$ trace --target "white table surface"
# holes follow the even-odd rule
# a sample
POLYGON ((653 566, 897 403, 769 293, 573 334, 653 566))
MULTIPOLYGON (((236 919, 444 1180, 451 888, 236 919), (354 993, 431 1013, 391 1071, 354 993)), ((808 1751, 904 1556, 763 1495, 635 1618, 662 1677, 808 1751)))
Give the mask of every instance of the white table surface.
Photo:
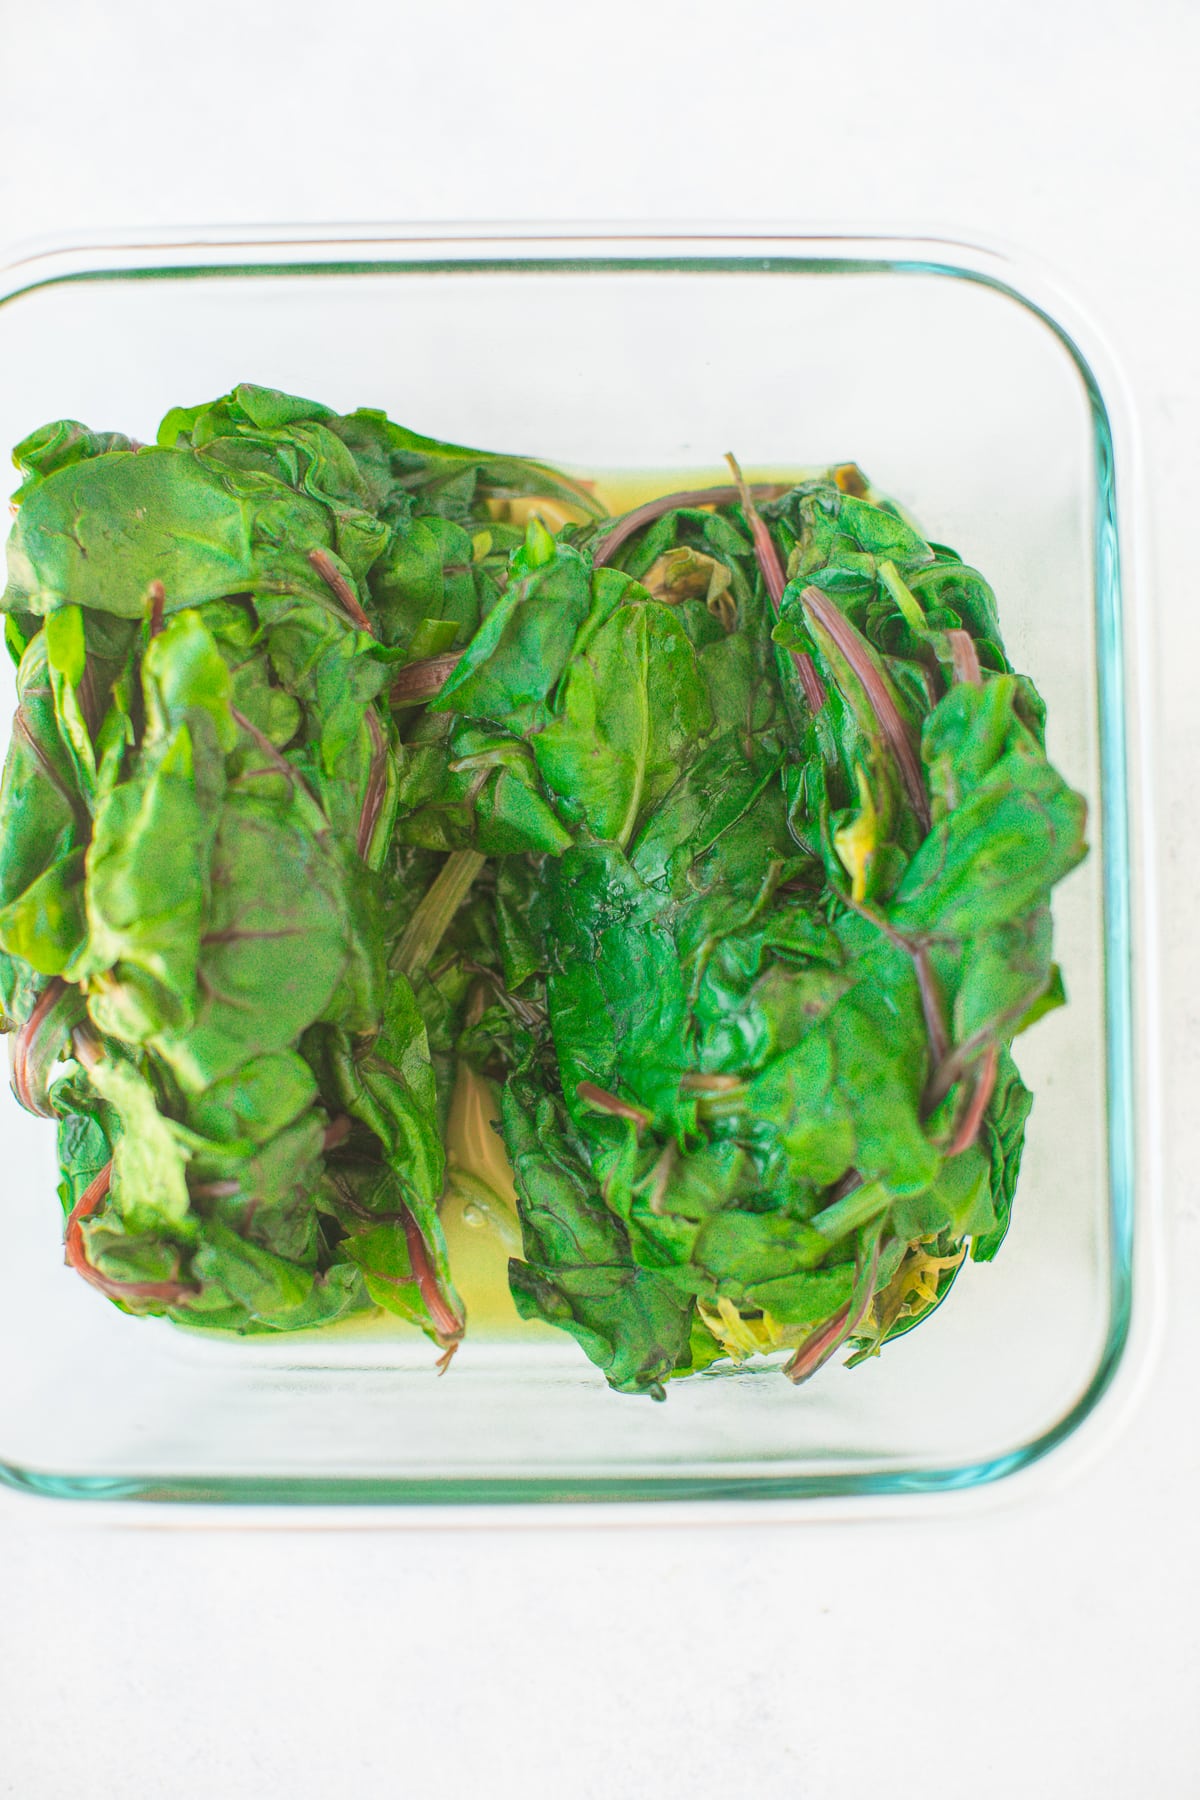
POLYGON ((1138 410, 1148 491, 1149 599, 1156 611, 1167 1136, 1161 1204, 1169 1269, 1158 1357, 1121 1430, 1103 1434, 1085 1468, 969 1506, 864 1522, 473 1530, 253 1528, 227 1515, 208 1527, 140 1529, 0 1494, 0 1794, 26 1800, 178 1800, 409 1794, 714 1800, 766 1791, 805 1800, 1191 1797, 1200 1792, 1198 1534, 1200 1489, 1197 1151, 1200 1003, 1197 675, 1198 252, 1200 8, 1186 0, 1016 0, 988 8, 942 0, 858 0, 852 8, 761 0, 749 7, 609 0, 596 45, 567 4, 210 0, 201 8, 143 0, 7 0, 1 8, 0 241, 104 227, 224 220, 743 219, 976 234, 1018 245, 1058 273, 1114 344, 1138 410))

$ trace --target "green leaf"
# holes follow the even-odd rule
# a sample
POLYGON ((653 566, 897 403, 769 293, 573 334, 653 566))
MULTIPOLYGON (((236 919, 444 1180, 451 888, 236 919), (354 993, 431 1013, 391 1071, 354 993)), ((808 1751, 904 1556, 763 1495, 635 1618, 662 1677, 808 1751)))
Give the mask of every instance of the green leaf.
POLYGON ((83 900, 84 851, 76 850, 36 879, 19 898, 0 910, 0 948, 25 962, 42 975, 60 976, 81 950, 87 929, 83 900))
POLYGON ((1053 926, 1049 906, 1041 906, 1020 918, 998 925, 965 941, 962 969, 956 985, 952 1013, 954 1039, 959 1043, 984 1037, 994 1022, 1014 1033, 1045 1000, 1053 1004, 1050 992, 1056 972, 1052 959, 1053 926))
POLYGON ((302 1031, 330 1010, 353 952, 354 919, 346 910, 346 881, 336 848, 307 829, 306 807, 292 784, 284 783, 284 794, 259 795, 255 779, 247 778, 227 797, 212 848, 210 870, 211 904, 206 914, 198 907, 189 967, 196 994, 192 1018, 163 1022, 153 1043, 184 1088, 198 1092, 259 1056, 292 1048, 302 1031))
POLYGON ((239 1304, 254 1318, 266 1322, 279 1315, 295 1314, 307 1305, 314 1286, 314 1274, 239 1235, 211 1218, 205 1222, 202 1240, 192 1259, 192 1272, 209 1288, 239 1304))
POLYGON ((39 482, 57 470, 113 450, 127 450, 130 446, 129 440, 120 433, 95 433, 76 420, 62 420, 49 423, 27 436, 13 450, 12 461, 27 480, 20 493, 23 497, 39 482))
MULTIPOLYGON (((240 1329, 249 1332, 268 1331, 293 1332, 314 1329, 369 1310, 371 1306, 360 1269, 352 1263, 339 1262, 313 1277, 307 1298, 299 1305, 250 1319, 240 1329)), ((186 1317, 188 1323, 195 1323, 190 1313, 186 1317)))
POLYGON ((388 642, 404 645, 411 660, 436 655, 447 649, 458 638, 468 638, 477 628, 482 614, 471 537, 461 524, 431 515, 414 519, 396 527, 386 550, 371 572, 371 592, 388 642))
POLYGON ((407 647, 409 660, 419 660, 438 656, 449 651, 461 633, 461 627, 452 619, 425 617, 419 622, 415 629, 407 647))
POLYGON ((477 487, 486 495, 494 497, 540 495, 556 499, 595 517, 604 514, 589 488, 547 465, 521 457, 503 456, 441 441, 396 424, 379 411, 364 408, 331 422, 362 463, 370 447, 383 452, 393 479, 425 496, 426 503, 437 506, 447 484, 466 475, 473 491, 477 487))
POLYGON ((706 693, 689 640, 668 609, 652 602, 620 606, 595 632, 567 670, 560 711, 532 740, 539 771, 569 823, 582 823, 596 839, 628 844, 640 818, 666 796, 705 736, 711 721, 706 693))
MULTIPOLYGON (((142 673, 146 707, 151 735, 169 736, 181 723, 194 727, 197 713, 209 721, 219 750, 227 754, 237 744, 238 732, 231 710, 233 688, 230 671, 201 613, 190 609, 174 616, 146 649, 142 673)), ((47 620, 48 637, 53 619, 47 620)))
POLYGON ((535 561, 523 550, 514 558, 508 589, 485 620, 431 708, 509 722, 548 696, 566 665, 577 633, 588 615, 591 593, 587 565, 578 553, 561 545, 550 564, 535 561))
POLYGON ((996 1224, 975 1237, 972 1246, 972 1258, 976 1261, 991 1261, 997 1253, 1007 1233, 1020 1168, 1026 1122, 1034 1100, 1024 1085, 1008 1050, 1001 1050, 996 1084, 985 1121, 984 1138, 991 1167, 991 1195, 996 1224))
POLYGON ((118 1058, 99 1057, 87 1065, 87 1082, 115 1112, 122 1128, 113 1155, 112 1197, 120 1213, 132 1231, 149 1230, 160 1225, 185 1238, 194 1232, 186 1179, 187 1156, 179 1132, 161 1112, 151 1084, 131 1062, 118 1058))
POLYGON ((436 1122, 436 1088, 425 1023, 406 976, 394 972, 388 981, 382 1027, 369 1046, 355 1056, 345 1040, 338 1047, 335 1076, 339 1097, 346 1110, 371 1128, 424 1231, 436 1230, 436 1203, 444 1183, 445 1158, 436 1122))
POLYGON ((753 1283, 747 1289, 747 1299, 764 1310, 777 1324, 807 1327, 816 1326, 832 1316, 849 1303, 855 1286, 856 1268, 854 1262, 844 1262, 831 1267, 803 1271, 753 1283))
POLYGON ((201 811, 195 789, 191 735, 181 724, 144 771, 113 788, 100 804, 87 857, 87 945, 72 971, 74 979, 107 977, 92 989, 91 1012, 102 1031, 130 1042, 141 1042, 165 1030, 186 1028, 193 1016, 196 999, 196 971, 204 918, 211 826, 201 811))
POLYGON ((678 952, 661 911, 661 897, 641 883, 617 848, 573 849, 543 868, 542 915, 547 922, 546 946, 552 958, 548 992, 550 1022, 567 1106, 576 1117, 582 1111, 577 1095, 580 1081, 622 1094, 654 1113, 672 1114, 677 1106, 680 1077, 692 1065, 687 1043, 687 987, 678 952))
POLYGON ((621 1225, 591 1198, 588 1176, 571 1144, 565 1118, 548 1096, 535 1103, 527 1085, 511 1081, 502 1098, 504 1129, 514 1169, 526 1259, 510 1262, 510 1286, 521 1317, 542 1319, 569 1331, 616 1390, 663 1398, 663 1384, 686 1351, 691 1332, 692 1302, 660 1276, 637 1268, 621 1225))
POLYGON ((538 1319, 566 1330, 578 1342, 615 1391, 665 1398, 664 1386, 689 1344, 692 1317, 691 1302, 660 1277, 629 1264, 542 1268, 533 1263, 513 1261, 510 1265, 510 1283, 517 1310, 524 1319, 538 1319))
POLYGON ((461 1332, 461 1311, 451 1289, 449 1297, 435 1292, 427 1269, 414 1259, 414 1247, 422 1262, 425 1254, 403 1222, 387 1222, 345 1238, 340 1249, 359 1266, 367 1293, 377 1307, 415 1324, 442 1345, 454 1343, 461 1332))
POLYGON ((297 551, 320 546, 329 540, 324 514, 313 502, 261 480, 254 493, 240 493, 192 454, 151 448, 135 452, 118 450, 60 468, 40 482, 21 505, 8 545, 8 583, 0 608, 44 614, 69 604, 134 618, 144 615, 151 582, 163 582, 168 612, 261 585, 265 570, 258 550, 285 531, 297 551))
POLYGON ((66 606, 48 615, 44 627, 47 666, 61 733, 71 756, 81 790, 88 798, 94 794, 96 781, 96 758, 90 732, 83 712, 79 691, 86 669, 86 646, 82 613, 79 607, 66 606))
POLYGON ((1043 904, 1051 888, 1084 858, 1085 803, 1041 757, 1031 741, 1010 751, 952 813, 936 825, 909 865, 890 909, 891 921, 902 931, 936 930, 953 935, 974 935, 1012 920, 1043 904))
POLYGON ((557 856, 571 846, 572 838, 538 788, 531 769, 518 766, 498 769, 478 793, 475 800, 475 835, 480 849, 490 856, 506 856, 525 853, 557 856))
POLYGON ((0 905, 7 906, 87 838, 91 823, 78 786, 77 772, 58 730, 43 630, 32 639, 22 656, 17 676, 18 709, 0 783, 0 905))
POLYGON ((231 1143, 243 1138, 261 1146, 317 1103, 318 1091, 311 1069, 299 1054, 286 1050, 254 1057, 230 1075, 215 1082, 191 1101, 188 1119, 197 1131, 220 1142, 231 1143))

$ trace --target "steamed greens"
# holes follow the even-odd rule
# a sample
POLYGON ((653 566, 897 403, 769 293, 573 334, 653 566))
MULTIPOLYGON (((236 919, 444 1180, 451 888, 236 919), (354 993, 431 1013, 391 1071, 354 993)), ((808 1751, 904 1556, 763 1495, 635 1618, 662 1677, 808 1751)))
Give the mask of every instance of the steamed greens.
POLYGON ((3 605, 20 702, 0 795, 0 990, 19 1101, 57 1120, 68 1261, 125 1309, 233 1331, 292 1330, 382 1309, 421 1326, 448 1357, 467 1324, 439 1211, 453 1186, 501 1219, 510 1162, 522 1245, 508 1272, 518 1312, 569 1331, 615 1389, 661 1397, 670 1378, 778 1350, 793 1381, 807 1378, 844 1344, 867 1356, 940 1304, 966 1254, 991 1258, 1007 1231, 1030 1100, 1008 1050, 1014 1036, 1064 997, 1052 950, 1050 891, 1083 857, 1084 804, 1046 760, 1040 697, 1008 664, 987 582, 873 493, 853 464, 789 487, 733 481, 608 516, 592 487, 536 462, 437 444, 364 409, 350 415, 246 385, 210 406, 171 412, 152 447, 62 421, 25 440, 3 605))

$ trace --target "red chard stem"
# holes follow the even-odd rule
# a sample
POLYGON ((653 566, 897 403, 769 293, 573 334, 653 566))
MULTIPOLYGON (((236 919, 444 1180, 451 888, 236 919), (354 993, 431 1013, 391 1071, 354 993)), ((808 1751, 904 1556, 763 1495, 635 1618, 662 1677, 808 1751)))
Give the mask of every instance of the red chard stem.
POLYGON ((393 705, 416 704, 436 697, 449 676, 462 659, 463 652, 450 652, 442 655, 413 662, 400 670, 392 682, 390 692, 393 705))
POLYGON ((444 1371, 464 1332, 465 1322, 450 1306, 441 1290, 420 1229, 414 1216, 406 1209, 403 1222, 410 1263, 418 1288, 438 1335, 438 1341, 448 1353, 439 1368, 439 1374, 444 1371))
POLYGON ((961 629, 947 630, 946 636, 951 648, 953 666, 956 682, 978 687, 982 686, 982 674, 975 644, 969 633, 961 629))
POLYGON ((68 1217, 65 1236, 65 1255, 67 1263, 86 1280, 110 1298, 125 1302, 141 1300, 173 1304, 198 1291, 193 1283, 176 1280, 138 1282, 108 1277, 94 1267, 88 1258, 82 1231, 82 1222, 98 1210, 110 1191, 113 1166, 110 1160, 84 1190, 68 1217))
POLYGON ((868 1265, 860 1274, 855 1293, 847 1304, 808 1337, 785 1366, 784 1372, 795 1385, 813 1376, 859 1328, 870 1309, 874 1295, 880 1251, 880 1238, 876 1235, 868 1265))
POLYGON ((377 635, 352 586, 337 568, 328 553, 323 549, 317 548, 309 552, 308 560, 358 628, 371 636, 377 635))
POLYGON ((150 605, 148 626, 149 636, 154 639, 161 633, 164 627, 165 603, 165 587, 161 580, 156 579, 150 583, 148 593, 150 605))
POLYGON ((726 459, 735 477, 736 491, 752 535, 756 560, 777 616, 786 584, 786 575, 776 547, 760 514, 733 453, 726 453, 726 459))
POLYGON ((576 1090, 577 1097, 591 1108, 632 1122, 640 1128, 651 1124, 651 1115, 644 1109, 624 1100, 593 1083, 585 1080, 578 1083, 576 1090))
POLYGON ((919 990, 923 1014, 934 1068, 941 1065, 949 1050, 949 1035, 945 1020, 941 995, 926 945, 919 945, 910 949, 919 990))
POLYGON ((807 701, 811 710, 816 713, 824 707, 826 700, 825 689, 811 657, 805 652, 799 652, 792 650, 791 655, 807 701))
POLYGON ((366 710, 366 723, 372 742, 372 754, 368 778, 357 832, 356 847, 361 860, 367 860, 387 789, 387 741, 382 725, 372 704, 366 710))
POLYGON ((946 1154, 951 1157, 961 1154, 975 1143, 994 1090, 998 1067, 998 1051, 993 1044, 985 1054, 967 1106, 946 1154))
POLYGON ((931 821, 929 802, 918 757, 895 700, 888 677, 875 651, 834 603, 816 587, 810 585, 802 590, 802 600, 857 678, 895 760, 910 803, 924 831, 928 832, 931 821))
POLYGON ((350 1135, 353 1123, 347 1115, 341 1114, 333 1118, 324 1130, 321 1149, 326 1153, 344 1143, 350 1135))
POLYGON ((59 999, 66 991, 64 982, 57 977, 52 979, 39 997, 26 1022, 15 1033, 11 1048, 12 1084, 17 1100, 26 1110, 38 1116, 50 1118, 56 1116, 47 1099, 37 1089, 33 1081, 35 1049, 38 1032, 59 999))
MULTIPOLYGON (((668 512, 679 509, 730 504, 742 497, 738 486, 716 486, 708 488, 682 491, 650 500, 624 516, 611 529, 596 540, 592 555, 594 567, 600 567, 610 562, 620 549, 643 528, 668 512)), ((788 491, 783 484, 756 484, 751 491, 766 499, 776 498, 788 491)))

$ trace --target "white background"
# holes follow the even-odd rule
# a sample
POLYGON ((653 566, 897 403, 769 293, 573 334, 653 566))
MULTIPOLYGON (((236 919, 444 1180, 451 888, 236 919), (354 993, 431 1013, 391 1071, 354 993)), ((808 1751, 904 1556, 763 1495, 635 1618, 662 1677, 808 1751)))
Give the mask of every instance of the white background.
POLYGON ((616 1, 586 14, 570 5, 339 0, 337 6, 4 0, 0 7, 0 239, 188 221, 738 219, 954 232, 1008 241, 1054 269, 1111 341, 1128 376, 1141 428, 1148 493, 1149 600, 1156 614, 1167 1140, 1161 1204, 1170 1274, 1159 1358, 1124 1428, 1063 1482, 996 1493, 989 1504, 865 1522, 470 1531, 120 1526, 4 1495, 0 1500, 0 1795, 116 1800, 416 1794, 715 1800, 762 1791, 808 1800, 923 1796, 1188 1800, 1199 1793, 1200 1265, 1197 946, 1197 722, 1200 331, 1197 326, 1200 9, 1184 0, 1015 0, 993 7, 927 0, 735 6, 616 1))

